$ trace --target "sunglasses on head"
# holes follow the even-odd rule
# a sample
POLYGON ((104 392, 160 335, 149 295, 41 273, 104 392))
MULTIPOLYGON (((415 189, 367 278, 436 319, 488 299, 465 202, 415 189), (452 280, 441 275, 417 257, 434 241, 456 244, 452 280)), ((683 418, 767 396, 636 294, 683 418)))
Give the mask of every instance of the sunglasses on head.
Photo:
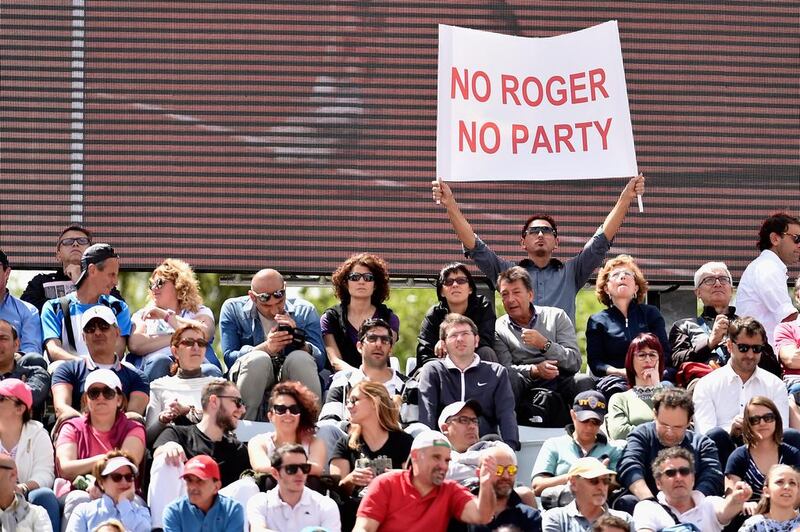
POLYGON ((748 420, 751 425, 759 425, 762 421, 766 423, 773 423, 776 419, 773 413, 769 412, 759 416, 760 415, 749 416, 748 420))
POLYGON ((92 334, 98 329, 103 332, 108 331, 112 326, 105 321, 99 320, 97 321, 93 321, 86 325, 83 329, 84 333, 92 334))
POLYGON ((190 348, 196 345, 202 348, 207 347, 208 343, 205 339, 187 338, 178 341, 178 345, 190 348))
POLYGON ((287 412, 293 415, 301 415, 301 408, 296 404, 290 405, 276 404, 271 407, 271 409, 275 414, 280 415, 286 414, 287 412))
POLYGON ((90 239, 86 237, 77 237, 75 238, 65 238, 61 240, 59 244, 62 246, 72 246, 76 243, 80 245, 90 245, 90 239))
POLYGON ((168 282, 166 278, 160 277, 158 277, 153 279, 150 283, 149 287, 151 291, 156 290, 161 288, 168 282))
POLYGON ((285 295, 285 289, 281 289, 275 291, 271 293, 267 292, 261 293, 253 293, 258 301, 265 304, 269 302, 273 297, 277 300, 283 299, 285 295))
POLYGON ((676 468, 669 468, 664 470, 662 474, 669 478, 673 478, 678 474, 684 477, 691 475, 693 473, 692 469, 687 466, 684 466, 676 468))
POLYGON ((792 239, 795 244, 800 244, 800 234, 795 234, 787 232, 783 232, 783 236, 788 236, 792 239))
POLYGON ((363 273, 352 272, 348 274, 347 279, 355 282, 359 281, 363 279, 366 282, 372 282, 375 278, 373 274, 369 272, 363 273))
POLYGON ((307 463, 301 464, 294 464, 282 465, 280 469, 282 469, 286 474, 291 475, 295 475, 299 471, 306 475, 310 473, 311 468, 311 464, 307 463))
POLYGON ((764 348, 764 344, 753 344, 739 343, 735 343, 737 348, 740 353, 747 353, 750 349, 756 354, 760 354, 764 348))
POLYGON ((502 476, 504 472, 508 472, 509 475, 512 476, 516 474, 519 468, 515 465, 510 465, 506 466, 498 465, 496 469, 496 476, 502 476))
POLYGON ((459 285, 459 286, 468 284, 469 280, 465 277, 452 277, 444 280, 442 284, 445 286, 450 287, 454 285, 459 285))
POLYGON ((117 396, 117 391, 107 386, 101 387, 103 388, 97 387, 91 388, 86 392, 88 399, 95 400, 99 398, 101 394, 105 399, 110 400, 117 396))
POLYGON ((531 226, 526 229, 525 234, 527 235, 534 234, 538 234, 540 233, 545 236, 550 235, 555 235, 556 231, 552 227, 546 226, 531 226))
POLYGON ((125 481, 131 483, 134 479, 134 474, 130 473, 123 474, 114 472, 106 476, 106 478, 110 478, 113 482, 117 483, 124 479, 125 481))

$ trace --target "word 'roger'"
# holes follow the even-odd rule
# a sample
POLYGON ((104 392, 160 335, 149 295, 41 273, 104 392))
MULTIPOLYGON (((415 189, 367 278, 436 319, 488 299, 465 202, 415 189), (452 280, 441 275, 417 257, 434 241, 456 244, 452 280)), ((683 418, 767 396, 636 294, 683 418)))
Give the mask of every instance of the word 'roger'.
MULTIPOLYGON (((583 72, 572 73, 567 76, 553 75, 546 79, 530 76, 523 78, 508 74, 500 75, 500 99, 503 105, 525 106, 530 107, 576 105, 609 98, 605 85, 606 73, 601 67, 583 72)), ((608 136, 612 123, 611 116, 598 120, 588 120, 570 124, 558 123, 550 126, 540 125, 529 127, 524 124, 513 123, 507 133, 511 139, 511 150, 516 155, 524 145, 530 144, 530 153, 535 154, 540 150, 552 153, 587 151, 593 146, 608 150, 608 136)), ((489 154, 497 152, 501 146, 501 131, 497 123, 490 121, 480 123, 458 120, 459 151, 469 150, 474 153, 478 149, 489 154)), ((468 69, 459 70, 455 66, 451 70, 451 99, 461 98, 466 101, 472 99, 481 103, 489 101, 493 93, 492 81, 485 72, 478 70, 471 74, 468 69)))

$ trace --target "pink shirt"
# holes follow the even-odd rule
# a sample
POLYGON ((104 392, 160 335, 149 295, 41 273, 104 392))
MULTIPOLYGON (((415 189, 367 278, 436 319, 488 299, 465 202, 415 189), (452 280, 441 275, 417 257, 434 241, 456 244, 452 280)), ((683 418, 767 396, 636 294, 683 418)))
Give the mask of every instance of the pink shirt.
MULTIPOLYGON (((87 458, 104 454, 117 447, 110 441, 111 431, 99 431, 90 426, 89 454, 86 456, 77 456, 78 459, 87 458)), ((76 436, 77 431, 73 425, 69 424, 65 424, 60 431, 56 444, 56 448, 62 445, 70 443, 77 443, 76 436)), ((135 437, 145 444, 145 432, 143 427, 139 423, 124 437, 135 437)))

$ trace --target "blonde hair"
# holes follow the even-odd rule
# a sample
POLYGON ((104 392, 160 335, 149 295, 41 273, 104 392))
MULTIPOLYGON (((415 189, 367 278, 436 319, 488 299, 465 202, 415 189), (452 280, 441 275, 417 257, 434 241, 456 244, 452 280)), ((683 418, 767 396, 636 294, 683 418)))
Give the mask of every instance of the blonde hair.
MULTIPOLYGON (((203 299, 200 293, 199 282, 193 270, 189 264, 179 259, 165 259, 152 273, 149 280, 151 283, 155 277, 161 277, 174 283, 176 290, 179 307, 183 310, 188 310, 192 312, 197 312, 203 303, 203 299)), ((152 300, 152 291, 149 298, 152 300)))
POLYGON ((608 260, 598 273, 595 290, 596 295, 599 301, 607 306, 611 306, 612 302, 610 297, 606 291, 610 272, 619 267, 626 267, 632 271, 636 285, 638 288, 636 299, 638 303, 643 303, 648 289, 648 284, 643 274, 634 260, 630 255, 623 254, 608 260))
MULTIPOLYGON (((357 390, 361 391, 364 396, 372 402, 375 407, 380 427, 387 432, 402 430, 399 421, 399 409, 391 398, 385 386, 381 383, 363 380, 353 386, 351 392, 357 390)), ((352 449, 358 450, 360 446, 361 425, 355 423, 351 423, 349 434, 348 447, 352 449)))

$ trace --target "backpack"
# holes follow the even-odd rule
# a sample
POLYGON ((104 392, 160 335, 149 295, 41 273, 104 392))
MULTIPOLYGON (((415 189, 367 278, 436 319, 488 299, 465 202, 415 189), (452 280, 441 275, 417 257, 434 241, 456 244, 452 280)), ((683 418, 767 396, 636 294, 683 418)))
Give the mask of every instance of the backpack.
MULTIPOLYGON (((60 308, 63 316, 62 321, 67 337, 68 345, 66 347, 74 352, 77 348, 77 345, 75 341, 75 335, 72 326, 72 321, 69 308, 70 304, 69 294, 58 299, 58 305, 55 310, 60 308)), ((120 301, 114 301, 112 302, 100 297, 98 304, 111 308, 115 315, 118 316, 124 310, 120 301)))
POLYGON ((517 414, 519 424, 525 426, 553 428, 562 428, 571 422, 569 409, 563 399, 554 391, 543 388, 533 388, 522 398, 517 414))

